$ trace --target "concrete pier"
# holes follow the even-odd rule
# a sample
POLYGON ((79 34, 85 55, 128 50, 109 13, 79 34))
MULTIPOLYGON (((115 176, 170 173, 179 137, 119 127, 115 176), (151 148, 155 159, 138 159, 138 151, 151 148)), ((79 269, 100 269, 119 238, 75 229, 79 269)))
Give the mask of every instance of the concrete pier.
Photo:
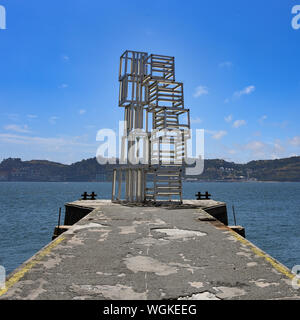
POLYGON ((78 216, 82 207, 85 216, 16 270, 7 278, 6 289, 0 290, 0 299, 66 299, 70 300, 95 299, 179 299, 183 300, 260 299, 300 299, 300 290, 293 289, 291 282, 294 276, 290 270, 248 241, 223 223, 227 221, 226 204, 212 200, 194 201, 185 201, 182 206, 165 207, 120 205, 103 200, 79 201, 67 204, 71 216, 73 206, 78 216))

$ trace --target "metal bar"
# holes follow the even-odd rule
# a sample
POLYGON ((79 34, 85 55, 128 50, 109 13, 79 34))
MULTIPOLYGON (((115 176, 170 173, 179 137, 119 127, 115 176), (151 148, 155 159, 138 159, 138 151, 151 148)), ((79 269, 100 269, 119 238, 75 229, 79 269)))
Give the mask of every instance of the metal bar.
POLYGON ((117 200, 121 200, 121 196, 122 180, 122 169, 119 169, 119 175, 118 180, 119 178, 118 183, 119 183, 118 186, 118 196, 117 200))
POLYGON ((61 206, 59 209, 58 225, 58 230, 60 226, 61 216, 61 206))
POLYGON ((114 201, 115 197, 115 193, 116 179, 116 169, 114 169, 113 172, 113 176, 112 191, 112 201, 114 201))
POLYGON ((237 225, 236 220, 235 209, 233 204, 232 207, 234 220, 235 227, 237 225))

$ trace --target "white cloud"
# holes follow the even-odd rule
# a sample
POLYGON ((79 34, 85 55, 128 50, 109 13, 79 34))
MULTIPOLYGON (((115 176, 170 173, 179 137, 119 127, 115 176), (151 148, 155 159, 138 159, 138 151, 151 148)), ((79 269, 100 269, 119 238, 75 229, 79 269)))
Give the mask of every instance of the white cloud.
POLYGON ((63 85, 62 83, 59 87, 60 89, 64 89, 69 87, 68 84, 63 83, 63 85))
POLYGON ((244 120, 237 120, 233 123, 233 127, 236 128, 238 128, 242 126, 246 125, 246 121, 244 120))
POLYGON ((261 136, 261 131, 255 131, 253 134, 253 136, 257 137, 261 136))
POLYGON ((55 116, 53 116, 49 118, 49 123, 53 125, 56 124, 56 123, 59 118, 55 116))
POLYGON ((76 146, 95 147, 95 144, 91 144, 87 143, 81 141, 83 137, 79 137, 51 138, 37 137, 25 136, 14 134, 1 134, 0 132, 0 142, 13 143, 13 144, 26 145, 36 145, 46 147, 50 147, 54 149, 54 150, 58 150, 58 148, 62 148, 62 150, 64 150, 63 148, 67 146, 76 146))
POLYGON ((27 125, 22 125, 10 124, 12 125, 8 125, 4 126, 4 129, 7 131, 12 131, 20 133, 29 133, 31 132, 28 127, 27 125))
POLYGON ((232 155, 237 154, 237 150, 233 149, 229 149, 228 152, 228 153, 232 155))
POLYGON ((11 121, 15 122, 16 120, 16 122, 19 121, 20 115, 18 114, 7 114, 8 119, 11 121))
POLYGON ((285 152, 285 147, 283 146, 282 145, 280 141, 278 140, 277 140, 273 143, 274 153, 277 157, 277 154, 281 154, 285 152))
POLYGON ((221 62, 219 65, 219 67, 224 68, 222 67, 226 67, 229 68, 233 66, 231 65, 233 65, 231 61, 223 61, 225 62, 221 62))
POLYGON ((266 143, 261 141, 256 140, 258 141, 252 141, 245 145, 244 148, 245 150, 249 150, 251 153, 252 158, 261 159, 274 159, 283 157, 287 156, 285 152, 286 152, 286 149, 282 144, 280 140, 275 140, 274 142, 270 142, 266 143))
POLYGON ((229 115, 223 119, 227 122, 231 122, 233 118, 233 116, 231 115, 229 115))
POLYGON ((237 91, 234 93, 234 97, 238 97, 237 98, 242 96, 243 95, 248 95, 255 91, 255 86, 251 85, 250 85, 239 91, 237 91))
MULTIPOLYGON (((243 144, 238 143, 234 143, 230 145, 225 146, 222 141, 218 143, 218 148, 213 148, 219 153, 218 157, 224 159, 228 156, 228 159, 231 161, 244 163, 253 160, 279 159, 282 158, 290 157, 294 155, 299 155, 298 149, 293 149, 290 143, 292 142, 296 145, 300 146, 300 135, 289 140, 286 139, 282 140, 277 139, 269 141, 264 141, 258 138, 248 141, 243 144)), ((215 132, 206 130, 204 131, 213 135, 215 132)))
POLYGON ((88 137, 82 136, 75 137, 71 136, 42 137, 38 136, 27 136, 20 134, 0 133, 0 148, 4 151, 3 156, 9 157, 10 156, 22 157, 24 159, 45 159, 65 163, 71 163, 83 159, 95 156, 98 144, 93 138, 90 142, 88 137))
POLYGON ((70 59, 71 58, 67 55, 62 55, 62 59, 65 61, 69 61, 70 59))
POLYGON ((37 115, 29 114, 28 116, 27 114, 27 118, 31 119, 35 119, 39 117, 37 115))
POLYGON ((208 88, 204 86, 198 86, 195 90, 195 92, 193 96, 196 98, 200 97, 200 96, 208 94, 208 88))
POLYGON ((299 155, 295 153, 291 153, 290 152, 289 157, 295 157, 299 155))
POLYGON ((300 146, 300 136, 297 136, 293 137, 293 138, 289 140, 289 143, 293 146, 300 146))
POLYGON ((227 132, 225 131, 219 131, 215 133, 212 135, 212 138, 216 140, 220 140, 222 138, 226 135, 227 135, 227 132))
POLYGON ((93 129, 97 127, 94 125, 86 125, 85 128, 88 129, 93 129))
POLYGON ((278 127, 282 129, 285 129, 289 123, 289 122, 285 120, 286 121, 272 123, 273 126, 278 127))
POLYGON ((198 117, 196 118, 191 118, 191 123, 194 124, 198 124, 202 123, 202 119, 198 117))
POLYGON ((245 149, 248 150, 250 150, 256 155, 264 154, 264 151, 266 147, 266 144, 260 141, 252 141, 245 145, 245 149))
POLYGON ((86 113, 86 110, 84 109, 80 109, 79 112, 80 115, 82 115, 86 113))
POLYGON ((226 135, 227 135, 227 132, 222 130, 218 131, 210 130, 205 130, 205 132, 213 136, 211 137, 216 140, 218 140, 222 138, 226 135))
POLYGON ((262 125, 265 120, 267 119, 267 115, 264 115, 257 121, 262 125))

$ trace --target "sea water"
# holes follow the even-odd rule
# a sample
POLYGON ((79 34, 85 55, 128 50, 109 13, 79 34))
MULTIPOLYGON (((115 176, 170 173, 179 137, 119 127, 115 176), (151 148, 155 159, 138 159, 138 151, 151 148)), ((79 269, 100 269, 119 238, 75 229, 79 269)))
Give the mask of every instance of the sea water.
MULTIPOLYGON (((296 183, 228 182, 188 182, 183 184, 183 199, 195 199, 195 193, 208 191, 214 200, 224 201, 227 205, 229 224, 233 224, 232 206, 234 205, 237 224, 244 226, 246 230, 246 238, 291 269, 295 265, 300 264, 300 183, 296 183)), ((95 191, 99 199, 109 199, 111 195, 111 183, 101 182, 0 182, 0 265, 4 266, 8 274, 33 255, 40 249, 51 241, 54 228, 57 223, 59 206, 64 211, 64 204, 79 199, 84 191, 90 192, 95 191)), ((61 220, 63 224, 64 215, 61 220)))

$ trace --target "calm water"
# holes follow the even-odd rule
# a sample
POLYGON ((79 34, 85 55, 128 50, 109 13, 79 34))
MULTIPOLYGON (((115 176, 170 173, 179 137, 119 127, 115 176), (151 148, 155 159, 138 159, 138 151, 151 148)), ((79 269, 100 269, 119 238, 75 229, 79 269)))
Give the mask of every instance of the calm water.
MULTIPOLYGON (((300 183, 235 183, 184 183, 184 199, 194 199, 197 191, 209 191, 214 199, 226 202, 230 224, 233 224, 232 204, 234 204, 238 224, 245 226, 247 238, 271 255, 290 268, 300 263, 300 183)), ((84 191, 90 192, 94 191, 98 194, 98 198, 110 198, 111 183, 62 183, 0 182, 0 265, 4 265, 8 274, 44 246, 50 242, 54 227, 57 223, 59 207, 64 207, 64 203, 78 199, 84 191)))

